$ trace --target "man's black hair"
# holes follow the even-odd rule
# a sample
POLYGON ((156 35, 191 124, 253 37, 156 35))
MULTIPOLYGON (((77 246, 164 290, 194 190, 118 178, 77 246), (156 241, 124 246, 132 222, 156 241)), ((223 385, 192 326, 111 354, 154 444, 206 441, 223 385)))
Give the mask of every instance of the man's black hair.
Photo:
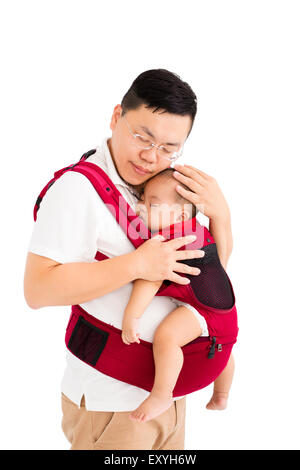
POLYGON ((148 108, 154 109, 153 113, 159 110, 166 112, 183 116, 189 115, 191 119, 191 127, 188 134, 189 135, 191 131, 197 111, 197 97, 187 82, 182 81, 178 75, 165 69, 151 69, 140 74, 133 82, 131 86, 124 96, 121 103, 122 111, 122 117, 127 111, 137 109, 143 104, 148 108))

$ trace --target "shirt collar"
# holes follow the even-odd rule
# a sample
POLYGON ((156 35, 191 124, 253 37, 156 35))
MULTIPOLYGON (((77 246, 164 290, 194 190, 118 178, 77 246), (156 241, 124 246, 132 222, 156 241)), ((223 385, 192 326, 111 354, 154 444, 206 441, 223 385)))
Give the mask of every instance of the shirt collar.
POLYGON ((118 173, 114 162, 109 149, 107 141, 111 138, 109 137, 105 137, 102 142, 102 146, 101 146, 103 153, 108 175, 111 180, 115 185, 119 185, 122 186, 131 192, 138 198, 138 194, 134 187, 133 187, 127 183, 122 179, 118 173))

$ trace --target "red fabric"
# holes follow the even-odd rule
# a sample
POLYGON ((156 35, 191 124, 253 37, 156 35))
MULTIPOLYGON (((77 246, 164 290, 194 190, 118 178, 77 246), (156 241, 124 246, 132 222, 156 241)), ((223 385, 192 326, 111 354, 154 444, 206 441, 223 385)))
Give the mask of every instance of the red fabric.
MULTIPOLYGON (((67 347, 79 317, 83 316, 88 322, 104 331, 109 333, 108 341, 94 368, 103 373, 109 376, 151 392, 154 381, 154 376, 155 370, 152 349, 152 344, 141 339, 139 344, 133 343, 129 346, 122 342, 120 330, 91 316, 78 305, 72 307, 72 312, 67 329, 65 339, 67 347)), ((220 374, 227 363, 234 343, 232 342, 222 343, 222 352, 216 351, 213 359, 207 359, 211 344, 211 339, 207 337, 200 337, 182 348, 184 355, 184 366, 182 368, 173 392, 174 397, 185 395, 205 387, 214 381, 216 377, 220 374)))
MULTIPOLYGON (((237 313, 233 289, 229 279, 234 299, 234 306, 229 309, 216 309, 203 304, 197 299, 190 285, 185 286, 173 283, 169 285, 163 284, 156 295, 170 296, 188 303, 195 307, 206 320, 210 337, 200 337, 182 348, 184 355, 184 363, 173 393, 174 397, 188 394, 200 389, 212 383, 225 367, 228 361, 233 345, 236 341, 238 332, 237 313), (210 359, 209 352, 213 353, 210 359)), ((141 340, 141 344, 133 343, 128 346, 123 343, 120 330, 95 318, 83 310, 79 305, 74 305, 72 310, 65 337, 66 346, 70 349, 70 340, 80 317, 84 318, 88 323, 108 333, 106 343, 96 363, 93 367, 103 373, 114 378, 150 391, 153 385, 154 377, 154 363, 151 343, 141 340)), ((59 170, 43 189, 34 208, 34 219, 35 221, 39 205, 50 184, 62 175, 66 171, 76 171, 82 173, 88 178, 136 249, 146 240, 154 236, 128 204, 104 171, 95 164, 81 160, 76 164, 59 170)), ((180 249, 198 249, 215 242, 206 227, 200 225, 196 218, 187 221, 178 223, 159 231, 167 239, 190 234, 196 234, 197 238, 194 242, 180 249)), ((94 258, 100 261, 108 258, 104 254, 97 252, 94 258)))

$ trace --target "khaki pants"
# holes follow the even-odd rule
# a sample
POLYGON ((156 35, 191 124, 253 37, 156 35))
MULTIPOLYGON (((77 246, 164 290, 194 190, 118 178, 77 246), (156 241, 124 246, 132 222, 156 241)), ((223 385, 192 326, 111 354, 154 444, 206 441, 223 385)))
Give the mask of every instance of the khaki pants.
POLYGON ((132 421, 129 417, 130 412, 109 412, 87 411, 85 407, 84 395, 82 398, 80 408, 62 393, 62 410, 63 414, 62 423, 62 428, 64 433, 71 445, 71 450, 160 450, 164 449, 173 450, 184 450, 186 398, 174 401, 171 407, 161 415, 156 418, 144 423, 132 421))

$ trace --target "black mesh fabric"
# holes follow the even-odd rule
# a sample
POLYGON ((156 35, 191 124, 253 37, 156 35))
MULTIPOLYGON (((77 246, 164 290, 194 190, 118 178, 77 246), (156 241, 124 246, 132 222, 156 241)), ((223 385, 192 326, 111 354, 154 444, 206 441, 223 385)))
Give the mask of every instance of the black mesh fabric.
POLYGON ((220 262, 217 250, 216 244, 213 243, 201 248, 205 253, 204 258, 197 258, 189 260, 184 260, 180 261, 190 266, 199 268, 201 271, 199 275, 185 275, 191 280, 190 284, 197 299, 203 304, 215 308, 228 309, 234 306, 234 299, 232 289, 226 272, 220 262))
POLYGON ((80 316, 75 326, 69 341, 68 347, 73 354, 77 357, 90 365, 95 366, 104 348, 109 335, 110 334, 98 328, 88 322, 81 316, 80 316))

